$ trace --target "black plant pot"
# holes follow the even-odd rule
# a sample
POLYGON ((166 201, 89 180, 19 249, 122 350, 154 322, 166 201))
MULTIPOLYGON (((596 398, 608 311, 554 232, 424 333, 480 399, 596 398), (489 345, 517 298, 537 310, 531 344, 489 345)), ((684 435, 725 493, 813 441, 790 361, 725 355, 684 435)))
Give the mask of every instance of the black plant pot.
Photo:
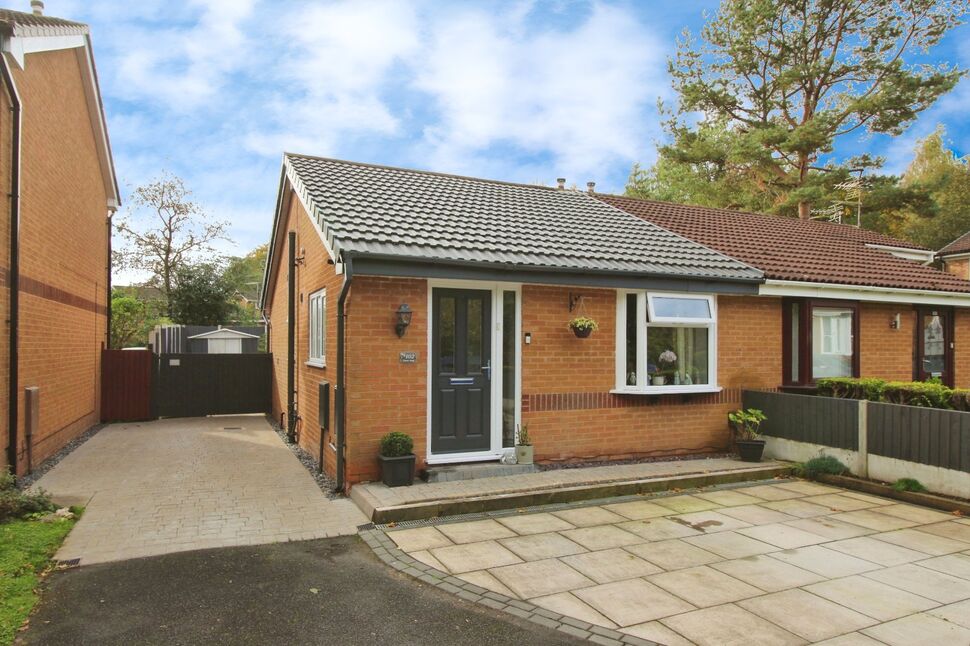
POLYGON ((593 330, 592 328, 579 328, 575 327, 571 328, 576 336, 576 337, 581 338, 586 338, 590 336, 593 330))
POLYGON ((382 481, 387 487, 407 486, 411 486, 414 480, 416 456, 413 453, 405 456, 393 457, 377 456, 381 466, 382 481))
POLYGON ((761 462, 765 446, 765 440, 738 440, 736 443, 741 460, 747 462, 761 462))

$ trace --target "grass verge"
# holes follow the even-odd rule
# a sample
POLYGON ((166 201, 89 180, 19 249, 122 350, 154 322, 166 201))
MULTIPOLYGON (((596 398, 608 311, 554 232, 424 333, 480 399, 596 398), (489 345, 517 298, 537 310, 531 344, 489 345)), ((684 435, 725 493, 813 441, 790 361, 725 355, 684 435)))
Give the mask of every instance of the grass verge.
POLYGON ((52 567, 52 557, 75 523, 75 519, 61 519, 53 522, 42 522, 38 520, 14 520, 0 524, 0 646, 7 646, 11 644, 17 632, 29 615, 38 600, 37 586, 40 580, 52 567))

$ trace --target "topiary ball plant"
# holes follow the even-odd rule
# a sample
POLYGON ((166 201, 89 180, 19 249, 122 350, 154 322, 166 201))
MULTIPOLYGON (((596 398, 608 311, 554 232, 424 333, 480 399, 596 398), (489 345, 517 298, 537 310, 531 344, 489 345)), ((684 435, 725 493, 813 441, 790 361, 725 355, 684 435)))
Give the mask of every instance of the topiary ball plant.
POLYGON ((390 432, 381 438, 380 445, 380 455, 384 457, 402 457, 412 454, 413 450, 413 439, 408 435, 402 432, 390 432))

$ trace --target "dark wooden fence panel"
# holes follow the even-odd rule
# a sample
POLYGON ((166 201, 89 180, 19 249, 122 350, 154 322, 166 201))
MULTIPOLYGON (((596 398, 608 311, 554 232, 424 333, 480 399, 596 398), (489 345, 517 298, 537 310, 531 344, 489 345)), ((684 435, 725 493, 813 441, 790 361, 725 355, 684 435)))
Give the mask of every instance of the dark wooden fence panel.
POLYGON ((768 418, 761 428, 764 435, 797 441, 824 445, 847 450, 858 450, 858 401, 772 392, 744 390, 742 394, 743 408, 754 408, 762 410, 768 418))
POLYGON ((869 402, 868 407, 867 430, 868 453, 956 470, 970 472, 970 413, 900 405, 869 402))
POLYGON ((153 392, 154 355, 149 349, 122 350, 102 349, 101 422, 130 421, 141 421, 155 418, 152 403, 153 392))
POLYGON ((157 413, 159 417, 187 417, 224 414, 263 413, 271 410, 272 355, 267 353, 257 354, 165 354, 159 356, 157 382, 157 413))

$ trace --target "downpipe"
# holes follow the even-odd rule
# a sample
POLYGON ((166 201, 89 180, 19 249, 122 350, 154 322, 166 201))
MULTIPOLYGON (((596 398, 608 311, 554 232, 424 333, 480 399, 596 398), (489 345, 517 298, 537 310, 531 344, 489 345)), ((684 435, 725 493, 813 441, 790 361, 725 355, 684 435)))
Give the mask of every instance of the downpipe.
POLYGON ((344 280, 338 300, 337 323, 337 375, 335 395, 336 415, 336 491, 343 492, 345 485, 346 410, 345 343, 346 322, 346 304, 353 275, 353 268, 352 257, 348 256, 344 260, 344 280))
POLYGON ((11 104, 11 179, 9 192, 10 206, 10 264, 7 280, 9 291, 9 305, 8 434, 7 461, 14 476, 18 474, 19 392, 19 331, 20 251, 19 247, 20 227, 20 191, 22 104, 5 55, 0 52, 0 70, 11 104))

